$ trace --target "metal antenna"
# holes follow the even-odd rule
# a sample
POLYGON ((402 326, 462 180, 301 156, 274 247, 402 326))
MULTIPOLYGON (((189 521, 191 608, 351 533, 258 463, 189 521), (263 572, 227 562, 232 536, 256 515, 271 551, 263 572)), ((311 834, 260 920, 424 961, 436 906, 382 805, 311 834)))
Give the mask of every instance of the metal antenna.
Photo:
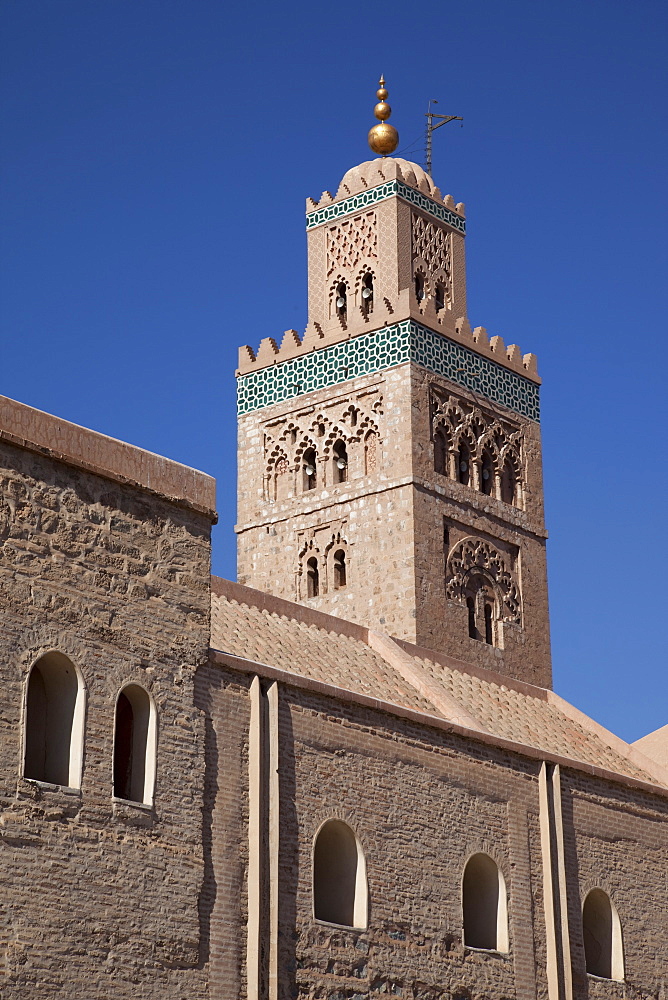
POLYGON ((457 120, 463 123, 463 118, 459 116, 452 116, 436 114, 431 110, 431 106, 439 102, 434 99, 430 99, 428 105, 426 133, 425 160, 425 167, 427 174, 431 175, 432 167, 432 134, 434 130, 454 120, 457 120), (438 123, 434 125, 434 119, 439 119, 438 123))

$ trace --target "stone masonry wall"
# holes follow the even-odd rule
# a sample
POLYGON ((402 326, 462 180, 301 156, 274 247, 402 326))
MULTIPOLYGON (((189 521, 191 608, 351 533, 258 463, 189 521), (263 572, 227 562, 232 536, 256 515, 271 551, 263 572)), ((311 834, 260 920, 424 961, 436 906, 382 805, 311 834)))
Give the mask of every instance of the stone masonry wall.
POLYGON ((542 874, 538 822, 537 765, 460 739, 372 711, 347 707, 283 689, 281 757, 281 967, 287 971, 279 996, 296 995, 308 998, 373 998, 385 993, 415 1000, 446 998, 534 998, 546 996, 544 964, 536 964, 545 934, 542 907, 542 874), (315 834, 322 822, 331 817, 343 820, 353 828, 365 850, 370 901, 368 930, 350 930, 315 920, 312 914, 312 851, 315 834), (492 855, 504 873, 509 897, 510 949, 507 955, 464 949, 462 942, 461 879, 467 858, 480 850, 492 855))
POLYGON ((588 997, 615 1000, 621 995, 619 984, 586 975, 581 930, 581 912, 586 895, 592 888, 601 888, 607 893, 617 909, 622 926, 625 967, 624 996, 630 1000, 663 1000, 668 980, 668 838, 666 834, 668 802, 639 791, 635 793, 568 770, 563 777, 562 797, 564 812, 565 853, 570 905, 569 917, 575 1000, 584 1000, 588 997))
POLYGON ((357 378, 347 385, 313 393, 239 418, 238 582, 364 624, 380 624, 391 633, 410 640, 415 638, 415 602, 412 534, 413 492, 410 483, 411 460, 409 446, 410 415, 408 365, 402 365, 384 374, 357 378), (318 453, 318 487, 305 493, 300 480, 300 446, 303 436, 318 453), (348 443, 348 482, 332 484, 331 447, 339 429, 348 443), (274 482, 266 474, 277 448, 288 456, 289 482, 278 500, 268 493, 274 482), (332 546, 332 539, 339 536, 346 552, 347 581, 345 589, 334 590, 331 561, 338 544, 332 546), (306 585, 306 561, 314 553, 320 565, 320 596, 308 599, 306 585), (365 439, 369 429, 377 434, 374 471, 365 474, 365 439), (299 429, 294 444, 289 440, 294 428, 299 429), (317 429, 321 422, 326 429, 320 438, 317 429))
POLYGON ((540 436, 539 425, 412 365, 413 460, 416 491, 414 503, 417 628, 417 643, 540 686, 551 687, 551 663, 540 436), (522 505, 514 506, 435 471, 432 418, 436 400, 448 400, 477 408, 490 428, 499 420, 509 432, 521 433, 523 466, 522 505), (467 608, 463 602, 446 597, 446 561, 459 542, 467 536, 483 539, 499 551, 516 580, 521 596, 520 621, 501 624, 502 639, 496 647, 469 637, 467 608))
POLYGON ((195 670, 207 661, 210 606, 209 592, 211 516, 3 441, 1 445, 0 570, 2 712, 0 719, 0 880, 0 956, 4 966, 0 995, 8 1000, 41 1000, 58 995, 96 1000, 142 998, 190 1000, 209 997, 205 955, 201 954, 198 903, 203 881, 202 810, 205 733, 203 717, 193 703, 195 670), (42 652, 54 649, 68 655, 84 676, 86 704, 83 774, 80 792, 22 779, 22 746, 26 684, 30 668, 42 652), (115 703, 120 688, 130 680, 142 685, 154 697, 158 719, 157 772, 154 808, 112 801, 112 761, 115 703))

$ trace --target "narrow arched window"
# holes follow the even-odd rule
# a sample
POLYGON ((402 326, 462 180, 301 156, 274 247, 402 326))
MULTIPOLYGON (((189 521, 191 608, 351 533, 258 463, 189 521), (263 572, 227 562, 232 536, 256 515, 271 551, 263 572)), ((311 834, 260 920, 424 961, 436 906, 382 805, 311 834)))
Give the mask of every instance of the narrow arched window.
POLYGON ((424 299, 425 295, 425 283, 424 278, 420 271, 415 274, 414 282, 415 292, 418 303, 424 299))
POLYGON ((505 881, 500 870, 490 856, 480 853, 472 856, 467 863, 464 872, 462 887, 462 900, 464 943, 466 947, 508 952, 508 932, 507 907, 505 881))
POLYGON ((516 505, 517 501, 517 481, 513 464, 509 459, 504 464, 501 476, 501 499, 506 503, 512 505, 516 505))
POLYGON ((317 464, 316 453, 314 449, 307 449, 304 453, 302 463, 302 487, 304 491, 312 490, 317 486, 317 464))
POLYGON ((347 288, 346 283, 342 282, 337 285, 335 304, 336 308, 336 312, 340 319, 345 322, 347 317, 347 288))
POLYGON ((607 894, 602 889, 593 889, 588 894, 584 902, 582 919, 583 929, 583 938, 587 973, 598 977, 622 981, 624 977, 624 965, 623 946, 621 926, 617 910, 607 894))
POLYGON ((446 436, 443 430, 439 427, 434 434, 434 471, 445 476, 448 471, 448 449, 446 436))
POLYGON ((329 820, 320 828, 315 841, 313 859, 313 910, 315 918, 336 924, 364 929, 367 925, 367 914, 368 910, 366 868, 363 851, 352 829, 341 820, 329 820))
POLYGON ((318 562, 316 557, 310 557, 307 562, 307 595, 309 598, 319 596, 319 577, 318 562))
POLYGON ((28 681, 26 707, 24 777, 71 787, 80 787, 83 737, 84 695, 82 679, 71 661, 64 655, 54 651, 44 655, 32 667, 28 681))
POLYGON ((479 639, 478 632, 476 625, 475 602, 473 597, 469 596, 466 600, 466 604, 468 612, 468 623, 469 637, 473 639, 479 639))
POLYGON ((486 643, 490 645, 494 644, 493 614, 493 610, 490 604, 486 603, 484 606, 485 637, 486 643))
POLYGON ((115 797, 151 805, 153 800, 156 759, 155 747, 156 739, 156 721, 154 705, 148 693, 138 685, 130 684, 118 694, 115 717, 113 776, 113 793, 115 797))
POLYGON ((335 442, 333 449, 333 482, 336 484, 346 482, 348 477, 348 457, 345 444, 342 440, 335 442))
POLYGON ((341 589, 345 587, 347 582, 346 565, 346 558, 344 550, 337 550, 334 555, 333 565, 334 571, 334 589, 341 589))
POLYGON ((494 488, 494 467, 491 456, 488 452, 484 452, 482 458, 480 474, 480 488, 483 493, 487 495, 492 495, 494 488))
POLYGON ((470 480, 470 450, 466 442, 462 441, 459 447, 457 457, 457 475, 458 481, 464 485, 468 485, 470 480))
POLYGON ((362 310, 365 316, 368 316, 373 310, 374 295, 373 278, 372 274, 366 274, 363 279, 361 292, 362 310))

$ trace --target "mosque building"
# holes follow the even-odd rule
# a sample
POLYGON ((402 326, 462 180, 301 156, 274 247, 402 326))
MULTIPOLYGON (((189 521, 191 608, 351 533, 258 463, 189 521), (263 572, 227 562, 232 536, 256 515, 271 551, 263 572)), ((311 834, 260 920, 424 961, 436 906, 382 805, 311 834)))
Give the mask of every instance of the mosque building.
POLYGON ((552 691, 540 429, 540 383, 535 357, 467 322, 464 209, 417 164, 391 155, 399 144, 382 78, 369 143, 377 157, 347 171, 336 191, 307 202, 308 326, 240 349, 238 371, 238 583, 211 576, 211 528, 215 520, 215 482, 202 473, 0 396, 0 592, 2 612, 0 999, 7 1000, 377 1000, 386 995, 411 1000, 668 1000, 668 726, 629 746, 552 691))

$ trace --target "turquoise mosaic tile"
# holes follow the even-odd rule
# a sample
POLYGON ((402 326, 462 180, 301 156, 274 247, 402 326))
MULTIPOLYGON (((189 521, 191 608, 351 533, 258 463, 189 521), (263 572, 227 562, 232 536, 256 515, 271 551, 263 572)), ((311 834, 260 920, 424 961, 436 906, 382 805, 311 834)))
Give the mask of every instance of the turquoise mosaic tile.
POLYGON ((379 186, 369 189, 340 202, 329 205, 307 214, 306 228, 309 230, 332 220, 342 218, 381 201, 391 196, 396 195, 450 226, 463 234, 465 233, 465 220, 445 206, 434 201, 419 191, 397 180, 393 180, 379 186))
POLYGON ((411 361, 535 421, 539 420, 539 386, 524 377, 417 323, 407 320, 393 325, 238 377, 237 382, 238 414, 242 415, 304 394, 320 388, 332 386, 362 375, 376 373, 405 362, 411 361))

